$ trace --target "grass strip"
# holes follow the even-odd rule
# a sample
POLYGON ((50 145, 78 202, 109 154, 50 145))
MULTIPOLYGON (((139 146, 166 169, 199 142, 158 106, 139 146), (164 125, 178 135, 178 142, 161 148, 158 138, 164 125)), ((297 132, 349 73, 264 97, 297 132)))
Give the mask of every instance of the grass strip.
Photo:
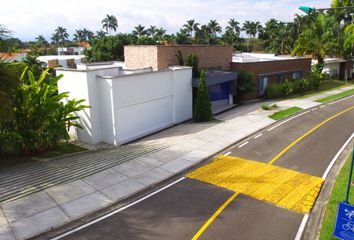
POLYGON ((354 89, 349 89, 351 90, 344 91, 344 92, 333 95, 326 97, 316 100, 316 102, 323 103, 325 103, 337 100, 344 97, 354 94, 354 89))
MULTIPOLYGON (((321 229, 320 234, 320 240, 335 240, 338 238, 333 237, 334 225, 335 224, 338 202, 344 201, 346 193, 347 184, 348 178, 351 159, 350 155, 345 164, 341 170, 335 181, 334 187, 328 202, 326 210, 321 229)), ((354 203, 354 198, 353 189, 351 189, 351 193, 348 201, 352 204, 354 203)))
POLYGON ((269 116, 271 118, 275 120, 280 120, 296 113, 304 109, 297 107, 292 107, 290 108, 276 112, 273 114, 269 116))

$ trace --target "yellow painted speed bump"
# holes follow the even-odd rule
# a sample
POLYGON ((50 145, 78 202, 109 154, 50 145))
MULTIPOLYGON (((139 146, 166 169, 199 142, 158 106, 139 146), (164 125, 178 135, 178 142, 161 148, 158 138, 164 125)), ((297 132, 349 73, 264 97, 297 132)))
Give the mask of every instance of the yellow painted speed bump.
POLYGON ((202 167, 187 175, 186 177, 219 186, 261 200, 302 213, 308 213, 311 209, 323 184, 324 180, 321 178, 309 175, 273 165, 227 156, 219 156, 210 163, 202 167))

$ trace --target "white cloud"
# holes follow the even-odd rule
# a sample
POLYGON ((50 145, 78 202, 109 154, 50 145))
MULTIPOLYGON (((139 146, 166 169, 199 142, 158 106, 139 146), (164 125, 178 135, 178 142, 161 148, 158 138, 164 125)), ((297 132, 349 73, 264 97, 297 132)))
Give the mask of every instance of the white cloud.
POLYGON ((101 29, 101 21, 106 14, 112 14, 117 17, 119 26, 118 30, 122 32, 130 32, 134 26, 141 24, 146 26, 153 25, 167 29, 171 33, 176 32, 187 20, 192 18, 201 23, 206 23, 211 19, 215 19, 224 27, 226 26, 228 19, 233 18, 242 23, 246 20, 259 21, 263 23, 269 19, 274 18, 284 21, 289 21, 293 19, 295 13, 301 13, 297 8, 301 5, 319 7, 329 7, 331 0, 310 0, 306 1, 302 0, 240 0, 236 1, 232 0, 167 0, 163 1, 159 0, 132 0, 128 1, 120 0, 63 0, 59 2, 54 2, 46 0, 38 0, 34 1, 22 0, 10 0, 2 3, 2 12, 0 16, 0 24, 4 24, 8 28, 14 32, 14 36, 18 37, 24 40, 33 40, 38 34, 42 34, 49 38, 54 29, 59 25, 67 28, 69 33, 72 35, 76 29, 85 27, 94 31, 101 29))

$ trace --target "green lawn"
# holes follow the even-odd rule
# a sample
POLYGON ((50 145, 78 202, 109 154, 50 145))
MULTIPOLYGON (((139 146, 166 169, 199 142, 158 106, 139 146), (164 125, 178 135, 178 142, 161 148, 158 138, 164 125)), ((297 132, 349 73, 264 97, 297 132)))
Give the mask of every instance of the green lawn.
POLYGON ((73 144, 65 143, 60 143, 57 149, 51 150, 30 156, 29 157, 15 156, 6 157, 2 159, 0 157, 0 169, 1 167, 5 167, 36 161, 42 161, 49 158, 62 155, 67 154, 84 151, 88 149, 86 149, 73 144))
MULTIPOLYGON (((333 237, 333 233, 336 216, 337 207, 339 201, 344 201, 346 193, 347 182, 348 178, 351 159, 350 155, 345 164, 341 170, 335 182, 333 190, 328 203, 323 221, 321 230, 320 235, 320 240, 335 240, 338 239, 333 237)), ((350 196, 349 201, 352 205, 354 202, 354 188, 352 187, 350 196)))
POLYGON ((275 120, 279 120, 285 118, 298 112, 304 109, 297 107, 292 107, 290 108, 276 112, 269 116, 271 118, 275 120))
POLYGON ((333 95, 323 98, 317 100, 315 101, 321 103, 325 103, 329 102, 334 101, 341 98, 354 94, 354 89, 350 89, 352 90, 348 90, 338 94, 333 95))

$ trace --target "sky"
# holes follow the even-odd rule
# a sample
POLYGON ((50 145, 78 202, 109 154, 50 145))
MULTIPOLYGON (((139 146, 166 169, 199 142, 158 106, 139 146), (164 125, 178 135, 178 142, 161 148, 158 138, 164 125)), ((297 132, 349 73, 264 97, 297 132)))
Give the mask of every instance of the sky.
POLYGON ((11 30, 14 37, 19 38, 24 41, 29 41, 33 40, 40 34, 45 36, 49 41, 51 35, 58 26, 63 26, 67 29, 71 39, 75 29, 87 28, 94 32, 103 28, 101 22, 106 14, 115 15, 118 20, 118 32, 126 33, 131 32, 136 25, 141 24, 147 27, 153 25, 166 29, 168 33, 174 33, 178 31, 188 19, 194 19, 201 24, 205 24, 211 19, 216 19, 223 28, 227 25, 228 19, 233 18, 242 23, 246 20, 257 21, 264 23, 271 18, 283 21, 291 21, 296 13, 303 14, 298 8, 300 6, 307 6, 321 8, 330 6, 331 0, 124 0, 62 0, 58 1, 44 0, 2 0, 1 5, 0 24, 5 25, 7 29, 11 30))

